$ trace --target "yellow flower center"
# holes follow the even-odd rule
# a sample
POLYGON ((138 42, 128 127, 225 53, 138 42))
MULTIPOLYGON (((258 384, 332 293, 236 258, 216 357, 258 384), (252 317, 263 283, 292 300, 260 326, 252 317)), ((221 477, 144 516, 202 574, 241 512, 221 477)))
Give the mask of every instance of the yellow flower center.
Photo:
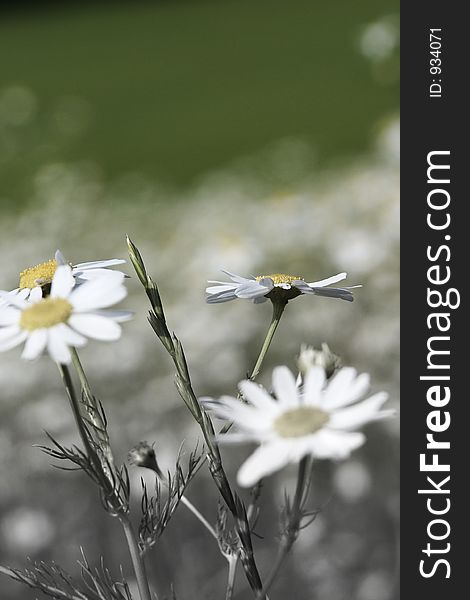
POLYGON ((303 406, 286 411, 276 418, 273 424, 274 429, 282 438, 294 438, 306 436, 314 433, 323 427, 329 421, 329 414, 320 409, 308 406, 303 406))
POLYGON ((275 285, 284 284, 290 284, 294 281, 299 280, 303 280, 303 278, 299 276, 295 276, 284 274, 278 273, 267 275, 261 275, 256 277, 256 281, 260 281, 261 279, 268 278, 272 279, 272 280, 275 285))
POLYGON ((29 288, 33 288, 37 286, 42 286, 46 284, 50 284, 56 271, 58 265, 55 259, 52 259, 48 261, 26 269, 21 272, 19 284, 20 289, 29 288))
POLYGON ((60 298, 54 298, 48 297, 41 300, 37 303, 23 310, 20 319, 20 327, 25 330, 29 331, 33 331, 37 329, 49 328, 59 324, 67 322, 72 313, 72 306, 67 300, 60 298))

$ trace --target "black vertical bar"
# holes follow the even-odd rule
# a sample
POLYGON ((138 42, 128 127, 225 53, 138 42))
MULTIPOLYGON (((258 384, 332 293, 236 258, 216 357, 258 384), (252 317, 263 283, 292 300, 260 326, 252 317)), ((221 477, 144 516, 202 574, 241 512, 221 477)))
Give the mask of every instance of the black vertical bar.
POLYGON ((435 600, 467 597, 466 539, 470 534, 469 503, 470 461, 470 431, 466 419, 470 397, 463 380, 470 367, 467 338, 470 331, 466 309, 470 231, 467 225, 470 196, 465 184, 467 174, 468 100, 466 95, 469 48, 464 13, 465 3, 428 0, 424 2, 401 2, 402 72, 401 93, 402 163, 401 169, 402 245, 401 263, 402 365, 401 408, 402 440, 402 560, 401 598, 435 600), (450 448, 433 448, 431 440, 450 443, 450 448), (429 161, 451 169, 435 168, 428 173, 429 161), (429 345, 450 354, 430 354, 429 345), (437 465, 436 471, 429 470, 433 459, 437 465), (447 297, 454 308, 444 306, 447 297), (451 398, 445 402, 446 387, 451 398), (420 455, 425 456, 420 467, 420 455))

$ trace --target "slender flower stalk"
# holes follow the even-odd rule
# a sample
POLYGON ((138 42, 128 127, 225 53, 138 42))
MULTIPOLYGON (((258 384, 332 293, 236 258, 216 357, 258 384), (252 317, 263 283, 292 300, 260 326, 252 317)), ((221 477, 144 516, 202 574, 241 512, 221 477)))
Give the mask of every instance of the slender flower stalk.
POLYGON ((238 562, 238 553, 231 556, 228 560, 229 569, 228 570, 227 586, 226 591, 225 600, 232 600, 233 596, 235 580, 238 562))
MULTIPOLYGON (((259 373, 271 344, 287 303, 287 301, 281 300, 273 303, 273 312, 271 322, 261 349, 249 378, 252 382, 255 380, 259 373)), ((237 569, 240 554, 236 553, 229 561, 229 569, 226 596, 226 600, 231 600, 234 587, 234 581, 237 569)), ((252 489, 252 498, 247 511, 248 523, 250 526, 255 509, 255 505, 260 493, 261 484, 259 483, 252 489)), ((226 423, 219 434, 222 435, 230 430, 232 423, 226 423)), ((241 399, 242 395, 240 392, 237 399, 241 399)))
POLYGON ((207 520, 194 505, 191 501, 189 501, 184 495, 179 499, 201 523, 213 537, 217 540, 218 538, 216 533, 214 529, 207 520))
POLYGON ((123 527, 131 558, 135 574, 141 600, 152 600, 143 557, 141 556, 135 533, 128 515, 120 515, 119 519, 123 527))
POLYGON ((273 313, 271 322, 265 339, 254 367, 250 376, 250 380, 254 380, 260 372, 263 362, 268 351, 281 318, 287 303, 288 302, 284 300, 273 301, 273 313))
POLYGON ((68 366, 63 364, 57 363, 58 368, 60 373, 67 393, 74 418, 82 443, 90 460, 94 460, 95 453, 91 451, 90 441, 83 422, 79 402, 68 366))
MULTIPOLYGON (((67 392, 74 417, 86 454, 88 458, 98 472, 104 472, 103 466, 97 454, 92 448, 89 435, 85 426, 79 400, 74 387, 72 378, 68 366, 58 363, 58 367, 67 392)), ((152 600, 148 580, 146 575, 144 562, 140 554, 138 545, 134 531, 128 515, 126 511, 118 510, 117 514, 124 531, 136 578, 140 596, 140 600, 152 600)), ((106 472, 104 477, 99 483, 104 487, 103 491, 106 495, 112 493, 113 485, 106 472)), ((92 398, 91 391, 84 372, 80 365, 83 380, 86 384, 92 398)), ((79 363, 78 356, 75 352, 76 361, 73 361, 79 363)), ((109 445, 106 450, 110 451, 109 445)))
POLYGON ((87 414, 99 439, 101 449, 102 449, 106 458, 106 464, 103 466, 106 471, 113 467, 114 461, 113 455, 110 446, 105 419, 101 406, 94 395, 76 349, 72 347, 71 351, 72 363, 79 379, 82 391, 82 396, 87 414))
POLYGON ((278 550, 278 553, 270 572, 265 580, 264 587, 256 600, 266 600, 267 594, 275 580, 298 535, 304 513, 302 507, 304 500, 306 487, 308 483, 308 472, 309 458, 305 457, 299 463, 297 480, 295 493, 287 525, 278 550))

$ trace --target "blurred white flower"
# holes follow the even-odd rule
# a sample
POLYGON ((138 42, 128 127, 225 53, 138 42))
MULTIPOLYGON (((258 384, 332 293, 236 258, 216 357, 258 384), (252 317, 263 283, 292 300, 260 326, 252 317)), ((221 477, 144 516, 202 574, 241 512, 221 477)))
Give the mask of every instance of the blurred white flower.
POLYGON ((219 436, 219 442, 236 443, 252 441, 261 444, 238 471, 238 483, 244 487, 252 486, 262 478, 280 469, 289 463, 295 463, 308 455, 321 459, 344 459, 365 442, 365 435, 354 430, 370 422, 389 417, 395 414, 390 410, 379 410, 388 398, 386 393, 380 392, 363 401, 353 404, 366 393, 369 387, 369 376, 365 374, 358 375, 354 368, 343 368, 327 383, 324 368, 312 367, 307 373, 302 388, 297 387, 295 377, 286 366, 274 368, 272 382, 275 399, 262 387, 249 380, 242 381, 238 386, 248 405, 232 397, 224 396, 217 400, 206 398, 200 400, 218 417, 234 423, 239 431, 219 436))
POLYGON ((53 539, 55 534, 55 526, 52 520, 48 514, 42 511, 22 506, 14 509, 5 514, 0 522, 0 532, 6 543, 6 546, 19 553, 35 553, 49 545, 53 539))
POLYGON ((123 283, 124 275, 118 272, 86 282, 77 287, 70 265, 60 265, 56 269, 52 279, 50 296, 43 298, 41 287, 33 287, 27 300, 22 292, 16 295, 6 294, 2 297, 7 301, 0 308, 0 351, 6 351, 25 342, 22 358, 35 360, 46 348, 52 359, 58 363, 67 364, 71 361, 70 347, 83 347, 86 343, 86 337, 108 341, 117 340, 121 334, 121 328, 118 323, 129 319, 133 315, 128 311, 105 311, 101 310, 121 301, 128 293, 123 283))
POLYGON ((326 286, 339 282, 347 277, 347 273, 341 273, 323 280, 307 283, 302 277, 289 275, 280 273, 247 278, 222 270, 234 283, 215 281, 208 281, 216 285, 206 288, 207 300, 209 304, 226 302, 237 298, 252 299, 256 303, 265 302, 268 298, 274 301, 278 300, 287 301, 303 294, 309 294, 343 299, 349 301, 353 301, 353 295, 349 290, 354 288, 331 288, 326 286))
POLYGON ((297 362, 299 371, 302 375, 307 373, 313 366, 320 366, 325 370, 327 377, 330 377, 340 365, 340 358, 331 351, 327 343, 322 343, 321 350, 314 349, 314 347, 303 344, 301 346, 301 350, 297 362))
POLYGON ((386 17, 382 19, 366 26, 359 40, 360 50, 365 57, 373 61, 379 61, 389 57, 398 46, 399 42, 399 30, 396 21, 393 17, 386 17))

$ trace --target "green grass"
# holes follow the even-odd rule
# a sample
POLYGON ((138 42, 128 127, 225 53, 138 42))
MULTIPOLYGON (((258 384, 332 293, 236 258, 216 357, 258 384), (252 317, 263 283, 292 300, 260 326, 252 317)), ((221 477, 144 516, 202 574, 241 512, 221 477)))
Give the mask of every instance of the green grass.
MULTIPOLYGON (((77 3, 73 6, 48 4, 30 11, 11 11, 0 14, 0 87, 15 83, 27 85, 35 92, 44 115, 52 111, 60 97, 74 95, 85 98, 92 107, 92 119, 86 132, 72 143, 62 144, 56 155, 62 160, 90 159, 97 162, 109 177, 128 171, 139 171, 177 186, 188 185, 203 173, 226 164, 237 157, 258 151, 274 141, 287 136, 301 136, 314 142, 324 163, 366 149, 376 123, 385 114, 397 108, 397 86, 379 86, 372 77, 369 63, 357 52, 356 39, 362 27, 380 16, 398 11, 397 1, 303 0, 209 0, 188 2, 77 3)), ((36 154, 30 159, 20 158, 3 170, 2 197, 27 194, 18 181, 42 158, 36 154)), ((40 144, 37 133, 32 144, 40 144)))

